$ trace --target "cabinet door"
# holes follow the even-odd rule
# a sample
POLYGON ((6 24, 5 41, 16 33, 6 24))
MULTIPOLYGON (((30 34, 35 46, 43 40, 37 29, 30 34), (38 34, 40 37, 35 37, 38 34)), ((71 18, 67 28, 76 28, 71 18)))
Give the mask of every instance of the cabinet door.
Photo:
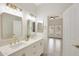
POLYGON ((20 50, 16 52, 15 52, 9 56, 25 56, 26 54, 25 55, 25 50, 23 49, 21 50, 20 50))
POLYGON ((32 56, 32 52, 33 52, 31 47, 30 46, 26 48, 25 49, 25 55, 28 56, 32 56))
POLYGON ((36 50, 34 44, 31 45, 25 48, 25 52, 26 56, 34 56, 35 52, 34 51, 36 50))
POLYGON ((43 54, 43 42, 41 41, 37 41, 39 42, 36 42, 31 45, 27 47, 25 52, 27 56, 40 56, 41 54, 42 52, 43 54))
POLYGON ((34 46, 33 49, 33 54, 37 56, 40 56, 43 52, 43 40, 41 40, 37 42, 32 46, 34 46))
POLYGON ((39 41, 35 43, 32 45, 32 56, 39 56, 39 52, 38 52, 40 48, 39 43, 39 41))
POLYGON ((44 48, 43 50, 44 46, 43 40, 40 40, 39 44, 39 48, 38 52, 40 56, 43 52, 44 50, 44 48))

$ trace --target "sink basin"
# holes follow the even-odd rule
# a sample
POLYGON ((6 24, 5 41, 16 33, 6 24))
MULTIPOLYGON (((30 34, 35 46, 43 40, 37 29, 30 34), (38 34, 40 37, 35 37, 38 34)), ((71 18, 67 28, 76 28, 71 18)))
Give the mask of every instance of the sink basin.
POLYGON ((10 46, 10 48, 18 48, 26 44, 27 43, 21 42, 18 43, 10 46))

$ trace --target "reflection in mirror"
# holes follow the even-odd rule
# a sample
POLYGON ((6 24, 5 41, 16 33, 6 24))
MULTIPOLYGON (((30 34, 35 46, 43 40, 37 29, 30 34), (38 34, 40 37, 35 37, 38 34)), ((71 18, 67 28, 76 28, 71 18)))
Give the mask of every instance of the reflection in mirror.
POLYGON ((36 29, 35 24, 35 22, 31 20, 28 20, 27 23, 27 38, 32 37, 33 36, 35 32, 35 27, 36 29))
POLYGON ((1 14, 1 24, 2 22, 1 27, 1 35, 2 39, 8 39, 13 37, 13 33, 14 34, 18 37, 21 37, 22 35, 22 21, 21 17, 16 16, 5 13, 1 14))
POLYGON ((42 23, 38 23, 37 26, 37 32, 38 32, 42 33, 43 31, 43 24, 42 23))
POLYGON ((33 22, 33 29, 32 27, 34 33, 35 31, 35 22, 33 22))
POLYGON ((27 38, 29 38, 31 34, 31 20, 27 20, 27 38))
POLYGON ((15 17, 15 19, 13 21, 13 35, 14 33, 17 37, 21 37, 22 35, 22 19, 19 17, 15 17))

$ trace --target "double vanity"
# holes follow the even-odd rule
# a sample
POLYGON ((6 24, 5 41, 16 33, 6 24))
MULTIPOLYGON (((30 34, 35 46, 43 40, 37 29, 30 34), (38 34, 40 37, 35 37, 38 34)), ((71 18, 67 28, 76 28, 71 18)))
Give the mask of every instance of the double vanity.
POLYGON ((41 39, 36 38, 38 39, 31 39, 28 41, 21 41, 14 45, 10 45, 10 44, 2 46, 1 48, 0 46, 0 55, 3 56, 40 56, 43 52, 43 47, 44 47, 43 43, 43 39, 39 38, 41 39))

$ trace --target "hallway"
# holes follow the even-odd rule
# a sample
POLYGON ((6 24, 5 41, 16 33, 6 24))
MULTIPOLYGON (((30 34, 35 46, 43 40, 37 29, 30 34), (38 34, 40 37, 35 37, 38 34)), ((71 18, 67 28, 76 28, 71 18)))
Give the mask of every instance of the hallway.
POLYGON ((61 39, 57 39, 49 38, 48 51, 48 56, 60 56, 61 54, 61 39))

